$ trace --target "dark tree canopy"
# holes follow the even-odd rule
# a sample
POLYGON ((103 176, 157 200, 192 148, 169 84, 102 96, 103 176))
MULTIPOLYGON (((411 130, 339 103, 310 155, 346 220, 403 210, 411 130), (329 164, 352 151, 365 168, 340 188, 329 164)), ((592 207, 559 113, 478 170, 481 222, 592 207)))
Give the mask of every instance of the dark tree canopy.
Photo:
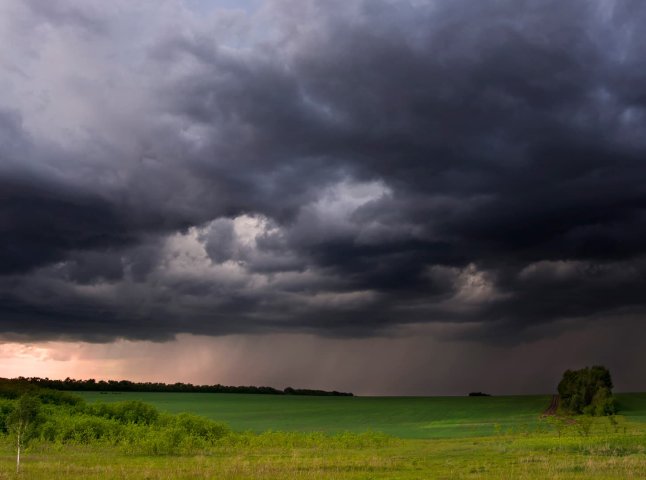
POLYGON ((0 378, 0 396, 5 396, 9 398, 16 398, 21 394, 34 388, 62 391, 88 391, 111 392, 182 392, 205 393, 233 393, 256 394, 286 395, 327 396, 354 396, 351 392, 330 391, 311 389, 305 389, 288 387, 282 390, 266 386, 229 386, 217 384, 213 385, 194 385, 190 383, 178 383, 169 384, 158 382, 134 382, 126 380, 79 380, 68 378, 62 380, 34 377, 21 377, 13 379, 0 378))
POLYGON ((492 395, 482 392, 478 391, 476 392, 471 392, 467 395, 470 397, 488 397, 492 395))
POLYGON ((561 381, 558 386, 558 390, 561 401, 561 407, 565 410, 575 414, 610 415, 615 414, 616 408, 612 392, 613 386, 610 371, 602 366, 594 366, 576 370, 566 370, 561 381))

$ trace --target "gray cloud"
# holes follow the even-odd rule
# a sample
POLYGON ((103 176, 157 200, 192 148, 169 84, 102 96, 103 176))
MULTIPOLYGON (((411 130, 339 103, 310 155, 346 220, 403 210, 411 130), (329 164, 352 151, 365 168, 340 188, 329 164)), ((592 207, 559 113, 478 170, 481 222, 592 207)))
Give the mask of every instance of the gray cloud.
POLYGON ((233 333, 305 332, 328 336, 388 335, 408 323, 447 322, 457 324, 456 337, 514 344, 549 334, 548 324, 569 330, 599 319, 644 315, 646 207, 644 40, 642 29, 646 8, 636 1, 576 1, 565 4, 546 0, 465 2, 381 1, 328 2, 273 0, 247 11, 193 11, 180 3, 78 2, 69 0, 53 6, 40 1, 9 2, 1 7, 0 40, 16 47, 0 54, 0 210, 0 329, 7 334, 106 341, 116 337, 166 339, 180 333, 217 335, 233 333))

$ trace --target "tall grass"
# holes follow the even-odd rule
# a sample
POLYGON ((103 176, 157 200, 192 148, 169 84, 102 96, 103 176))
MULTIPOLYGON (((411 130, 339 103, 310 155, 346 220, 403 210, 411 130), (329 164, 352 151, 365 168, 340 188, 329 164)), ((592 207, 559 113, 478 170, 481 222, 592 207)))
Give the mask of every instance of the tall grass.
MULTIPOLYGON (((646 478, 646 431, 641 424, 625 423, 626 431, 617 432, 596 420, 590 433, 584 436, 572 428, 558 434, 551 427, 542 432, 502 431, 497 435, 486 437, 423 440, 397 439, 377 434, 351 434, 329 435, 317 433, 269 432, 263 434, 231 432, 201 448, 192 447, 166 455, 143 444, 132 444, 133 449, 129 451, 125 444, 111 445, 98 442, 83 443, 38 441, 33 443, 25 460, 23 478, 36 479, 78 478, 179 479, 197 478, 246 479, 292 478, 299 479, 417 479, 421 478, 454 479, 533 479, 646 478)), ((11 445, 0 441, 0 478, 12 478, 11 445)))

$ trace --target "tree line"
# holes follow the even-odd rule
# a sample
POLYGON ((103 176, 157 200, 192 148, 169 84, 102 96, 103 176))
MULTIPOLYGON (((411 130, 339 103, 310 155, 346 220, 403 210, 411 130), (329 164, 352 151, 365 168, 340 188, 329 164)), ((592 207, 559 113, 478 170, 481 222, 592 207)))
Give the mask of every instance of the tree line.
POLYGON ((266 386, 227 386, 218 384, 212 385, 197 385, 179 382, 170 384, 158 382, 134 382, 127 380, 98 380, 93 379, 81 380, 69 378, 63 380, 35 377, 20 377, 13 379, 0 378, 0 391, 7 383, 30 385, 48 389, 64 391, 130 392, 171 392, 194 393, 232 393, 278 395, 332 396, 354 396, 349 392, 329 391, 313 389, 300 389, 289 387, 282 390, 266 386))

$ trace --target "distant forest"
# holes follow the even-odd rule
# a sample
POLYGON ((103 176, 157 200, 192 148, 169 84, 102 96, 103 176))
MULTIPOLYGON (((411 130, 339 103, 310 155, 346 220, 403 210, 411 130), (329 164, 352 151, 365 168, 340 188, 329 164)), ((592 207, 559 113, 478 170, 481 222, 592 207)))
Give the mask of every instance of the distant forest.
POLYGON ((265 386, 227 386, 218 384, 214 385, 194 385, 190 383, 177 383, 169 384, 157 382, 134 382, 126 380, 98 380, 93 379, 81 380, 67 378, 63 380, 53 380, 48 378, 30 377, 20 377, 13 379, 0 378, 0 387, 7 383, 33 385, 43 388, 66 391, 133 392, 156 392, 233 393, 279 395, 330 396, 354 396, 350 392, 329 391, 310 389, 296 389, 289 386, 283 390, 265 386))

